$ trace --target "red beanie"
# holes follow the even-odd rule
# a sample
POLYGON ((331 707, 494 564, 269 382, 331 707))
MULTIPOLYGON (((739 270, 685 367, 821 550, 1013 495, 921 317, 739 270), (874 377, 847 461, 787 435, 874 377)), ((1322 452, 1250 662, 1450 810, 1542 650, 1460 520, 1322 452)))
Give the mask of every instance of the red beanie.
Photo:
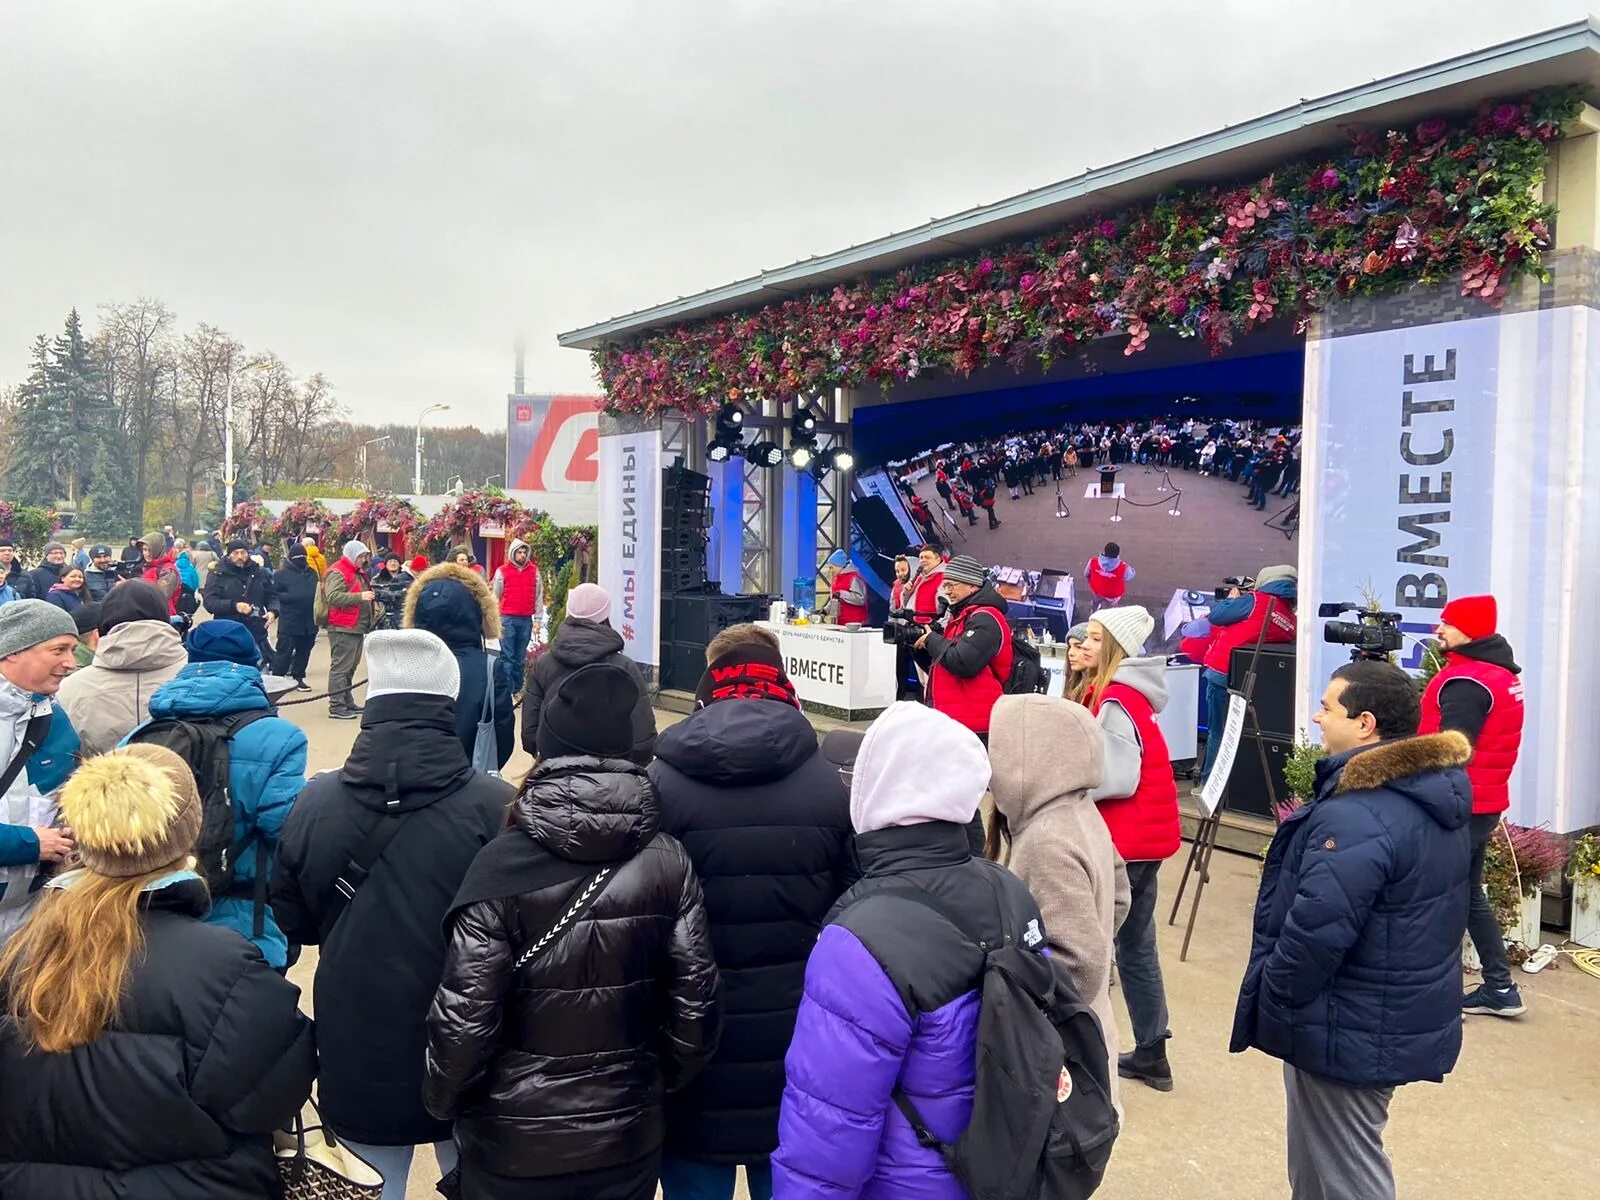
POLYGON ((1460 630, 1469 639, 1474 641, 1491 636, 1496 632, 1498 621, 1496 600, 1490 595, 1459 597, 1449 602, 1442 611, 1440 621, 1460 630))
POLYGON ((411 571, 415 574, 419 574, 429 569, 431 564, 426 555, 419 554, 412 559, 409 565, 411 571))

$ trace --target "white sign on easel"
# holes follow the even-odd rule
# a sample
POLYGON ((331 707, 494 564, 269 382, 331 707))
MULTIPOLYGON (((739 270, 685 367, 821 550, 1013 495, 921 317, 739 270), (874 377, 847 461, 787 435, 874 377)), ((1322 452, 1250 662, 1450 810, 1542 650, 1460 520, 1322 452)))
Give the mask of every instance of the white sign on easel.
MULTIPOLYGON (((1229 779, 1241 739, 1246 707, 1244 695, 1230 690, 1227 717, 1212 770, 1200 795, 1200 801, 1208 817, 1216 812, 1229 779)), ((1212 736, 1214 731, 1208 731, 1208 736, 1212 736)))

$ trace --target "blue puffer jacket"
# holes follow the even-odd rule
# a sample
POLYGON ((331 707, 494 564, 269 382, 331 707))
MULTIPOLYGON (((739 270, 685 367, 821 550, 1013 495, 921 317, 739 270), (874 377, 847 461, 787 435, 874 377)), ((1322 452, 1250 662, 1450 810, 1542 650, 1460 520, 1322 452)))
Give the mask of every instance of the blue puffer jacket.
MULTIPOLYGON (((281 831, 295 799, 305 783, 307 740, 305 734, 288 720, 273 716, 254 721, 237 733, 230 748, 230 781, 235 813, 235 844, 253 829, 269 850, 268 875, 275 861, 281 831)), ((205 662, 186 665, 175 678, 160 687, 150 700, 151 719, 191 720, 254 710, 272 711, 258 669, 229 662, 205 662)), ((255 905, 249 894, 255 878, 256 857, 253 842, 250 851, 239 858, 235 871, 235 888, 241 895, 216 897, 207 922, 231 928, 251 939, 255 905)), ((287 942, 268 908, 261 938, 252 938, 269 964, 280 969, 287 963, 287 942)))
POLYGON ((1318 764, 1316 797, 1280 826, 1269 849, 1256 908, 1252 949, 1237 1009, 1230 1050, 1259 1049, 1308 1073, 1351 1087, 1391 1087, 1417 1081, 1439 1081, 1454 1067, 1461 1045, 1460 949, 1468 906, 1471 794, 1463 766, 1472 754, 1469 742, 1458 733, 1401 739, 1326 759, 1318 764))

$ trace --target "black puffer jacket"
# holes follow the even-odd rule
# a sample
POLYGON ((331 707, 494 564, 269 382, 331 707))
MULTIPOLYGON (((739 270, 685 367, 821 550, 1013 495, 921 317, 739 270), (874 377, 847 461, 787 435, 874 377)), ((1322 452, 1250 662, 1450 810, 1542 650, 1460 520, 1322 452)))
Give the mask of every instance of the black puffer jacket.
POLYGON ((225 558, 216 563, 202 589, 202 600, 207 611, 216 617, 239 621, 247 621, 253 619, 237 612, 236 604, 243 602, 257 608, 266 609, 271 601, 268 573, 249 559, 242 568, 225 558))
POLYGON ((329 921, 334 883, 388 810, 402 815, 403 822, 323 945, 313 993, 323 1035, 320 1045, 322 1115, 335 1131, 362 1143, 407 1146, 449 1138, 449 1126, 433 1121, 422 1108, 423 1020, 442 971, 445 945, 442 920, 475 855, 503 827, 512 787, 473 771, 456 736, 450 700, 410 694, 369 699, 358 737, 342 770, 315 776, 301 792, 284 828, 270 894, 274 915, 290 942, 318 944, 329 921))
POLYGON ((315 596, 320 580, 315 570, 307 566, 305 558, 291 558, 286 566, 272 574, 271 589, 278 613, 278 631, 280 635, 299 636, 314 636, 318 632, 314 618, 315 596))
POLYGON ((627 671, 639 687, 640 698, 633 714, 634 747, 630 757, 638 765, 648 765, 653 757, 657 733, 654 715, 647 684, 637 664, 623 653, 624 639, 606 622, 597 622, 568 616, 558 629, 548 652, 538 658, 526 676, 522 699, 521 734, 523 749, 537 757, 536 741, 543 701, 569 674, 584 666, 603 662, 618 666, 627 671))
POLYGON ((785 1081, 784 1057, 793 1035, 807 960, 825 916, 855 877, 848 793, 836 768, 821 756, 815 731, 804 714, 789 705, 763 700, 735 700, 712 704, 662 733, 650 773, 661 795, 662 829, 683 842, 704 888, 715 953, 728 990, 726 1024, 716 1057, 692 1084, 668 1102, 668 1147, 672 1152, 707 1161, 747 1162, 771 1154, 777 1147, 777 1119, 785 1081))
POLYGON ((441 1119, 456 1117, 456 1137, 464 1158, 494 1174, 522 1177, 565 1175, 623 1164, 647 1155, 663 1143, 663 1095, 689 1080, 714 1053, 721 1022, 721 984, 713 959, 699 883, 682 845, 658 831, 656 791, 643 770, 623 760, 557 757, 535 769, 513 810, 514 825, 479 855, 452 910, 445 972, 428 1019, 426 1107, 441 1119), (616 868, 592 909, 534 961, 514 969, 514 959, 551 929, 585 881, 606 865, 616 868))
POLYGON ((173 1200, 264 1200, 279 1193, 269 1133, 292 1119, 310 1093, 316 1065, 311 1022, 297 1009, 298 990, 268 967, 256 947, 231 930, 201 923, 210 903, 203 884, 188 874, 150 894, 144 918, 145 951, 132 968, 114 1028, 69 1053, 27 1053, 8 1021, 0 1020, 0 1195, 9 1200, 98 1200, 102 1197, 173 1200))
POLYGON ((455 706, 455 722, 458 736, 469 757, 472 752, 490 678, 494 686, 491 715, 495 730, 499 767, 503 767, 515 749, 515 725, 510 665, 498 652, 485 649, 487 640, 500 638, 502 630, 498 604, 487 583, 476 572, 445 562, 426 570, 404 596, 404 627, 427 630, 443 640, 456 658, 460 676, 460 688, 455 706))

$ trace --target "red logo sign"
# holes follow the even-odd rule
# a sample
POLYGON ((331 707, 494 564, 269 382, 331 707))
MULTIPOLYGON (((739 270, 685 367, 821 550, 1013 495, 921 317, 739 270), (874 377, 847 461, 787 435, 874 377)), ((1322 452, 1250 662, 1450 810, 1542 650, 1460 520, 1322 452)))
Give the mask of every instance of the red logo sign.
MULTIPOLYGON (((598 454, 597 399, 589 396, 554 396, 543 409, 543 419, 517 475, 514 487, 533 490, 569 490, 559 484, 595 484, 598 480, 598 454)), ((517 405, 518 421, 522 420, 522 405, 517 405)))
POLYGON ((518 404, 515 410, 515 418, 518 422, 525 423, 532 420, 532 405, 518 404))

